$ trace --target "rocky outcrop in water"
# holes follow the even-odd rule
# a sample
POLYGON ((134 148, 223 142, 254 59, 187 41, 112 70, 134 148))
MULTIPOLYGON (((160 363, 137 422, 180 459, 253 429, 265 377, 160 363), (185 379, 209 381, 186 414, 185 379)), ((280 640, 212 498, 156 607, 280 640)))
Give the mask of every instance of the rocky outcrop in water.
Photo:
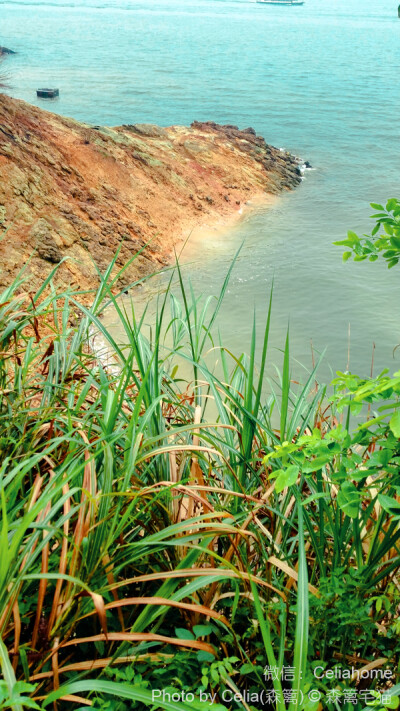
POLYGON ((267 144, 263 137, 257 135, 255 130, 251 127, 241 130, 235 125, 220 125, 213 122, 201 122, 195 121, 190 125, 193 129, 208 132, 221 136, 228 140, 238 151, 248 155, 256 162, 261 164, 268 175, 269 191, 277 193, 286 188, 291 190, 301 182, 301 172, 299 166, 299 159, 288 152, 282 151, 267 144))
POLYGON ((2 286, 10 282, 29 258, 29 288, 35 288, 56 264, 62 263, 57 274, 58 282, 64 286, 91 288, 97 284, 96 266, 103 271, 119 248, 118 267, 125 263, 139 250, 143 251, 126 271, 120 287, 167 264, 175 247, 198 222, 211 222, 236 211, 254 194, 273 193, 292 188, 300 182, 296 158, 269 145, 251 129, 240 131, 237 127, 195 122, 190 128, 177 126, 166 128, 140 123, 114 128, 88 125, 50 113, 0 94, 0 282, 2 286))

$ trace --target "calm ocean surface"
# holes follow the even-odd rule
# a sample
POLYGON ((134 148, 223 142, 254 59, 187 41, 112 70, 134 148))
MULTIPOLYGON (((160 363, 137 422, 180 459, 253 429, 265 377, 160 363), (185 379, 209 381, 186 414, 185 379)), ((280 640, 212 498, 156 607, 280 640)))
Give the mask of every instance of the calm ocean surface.
MULTIPOLYGON (((37 104, 35 89, 41 85, 59 86, 61 97, 54 103, 39 102, 45 108, 89 122, 112 125, 147 121, 165 125, 202 119, 255 127, 271 144, 288 149, 312 163, 316 170, 308 171, 300 189, 283 196, 274 208, 255 212, 222 239, 209 240, 203 247, 200 262, 186 267, 197 289, 215 294, 237 248, 245 240, 234 272, 219 326, 233 348, 240 350, 248 343, 254 306, 260 325, 265 317, 267 297, 274 276, 273 347, 280 348, 289 321, 293 356, 309 366, 311 339, 316 350, 327 352, 323 376, 328 377, 328 363, 334 370, 346 368, 349 325, 351 336, 350 368, 362 374, 369 374, 372 344, 376 343, 375 370, 386 365, 398 369, 400 349, 393 360, 392 350, 400 341, 400 270, 387 271, 383 264, 341 264, 341 250, 331 243, 344 237, 347 229, 363 232, 370 229, 368 203, 400 195, 399 122, 400 21, 397 17, 398 0, 307 0, 303 7, 275 7, 242 0, 88 0, 84 4, 69 0, 0 2, 0 44, 16 49, 19 54, 6 60, 13 84, 12 95, 37 104)), ((276 350, 274 359, 279 363, 282 357, 276 350)))

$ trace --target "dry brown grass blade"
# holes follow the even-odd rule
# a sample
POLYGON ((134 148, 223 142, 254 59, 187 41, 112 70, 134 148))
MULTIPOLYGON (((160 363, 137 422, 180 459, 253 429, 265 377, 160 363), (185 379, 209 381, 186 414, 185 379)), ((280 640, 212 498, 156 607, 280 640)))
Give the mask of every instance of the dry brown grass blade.
MULTIPOLYGON (((48 582, 47 578, 40 578, 38 594, 35 620, 31 643, 33 649, 35 649, 37 642, 43 606, 48 582)), ((41 574, 44 575, 48 572, 49 548, 48 542, 42 549, 42 555, 41 574)), ((44 530, 43 535, 47 534, 44 530)))
MULTIPOLYGON (((115 602, 119 603, 119 599, 117 591, 115 588, 115 578, 113 572, 113 568, 111 560, 107 552, 103 558, 103 563, 106 574, 107 580, 109 584, 111 592, 114 598, 115 602)), ((125 631, 125 626, 123 613, 119 606, 117 612, 121 627, 121 631, 125 631)), ((107 604, 104 609, 108 609, 107 604)))
MULTIPOLYGON (((273 565, 278 568, 284 572, 292 579, 297 583, 298 581, 298 574, 296 570, 292 568, 285 562, 280 560, 274 556, 270 556, 267 561, 269 564, 273 565)), ((309 583, 308 586, 309 591, 315 596, 319 598, 320 596, 319 590, 316 587, 309 583)))
POLYGON ((151 451, 144 454, 140 461, 145 461, 152 458, 156 457, 161 454, 165 454, 168 452, 181 452, 185 451, 190 452, 194 451, 199 452, 204 452, 212 455, 216 455, 217 459, 221 461, 221 453, 213 448, 200 445, 196 446, 192 445, 185 445, 172 445, 164 447, 159 448, 151 451))
MULTIPOLYGON (((226 488, 206 485, 197 485, 194 487, 189 484, 179 484, 173 488, 183 492, 187 492, 189 496, 191 491, 192 493, 199 491, 201 492, 220 493, 227 496, 241 498, 247 501, 251 501, 256 504, 260 504, 261 499, 250 495, 225 489, 226 488)), ((172 486, 170 481, 162 481, 154 484, 149 487, 143 488, 140 493, 145 495, 154 490, 161 487, 163 488, 172 486)), ((253 519, 250 516, 249 522, 253 519)), ((207 502, 210 507, 211 505, 207 502)), ((232 518, 234 517, 229 514, 232 518)))
MULTIPOLYGON (((173 607, 201 614, 218 620, 229 626, 228 620, 221 614, 206 606, 199 604, 195 604, 176 601, 160 597, 155 596, 151 597, 140 597, 124 598, 117 601, 105 605, 106 610, 118 608, 133 605, 152 605, 173 607)), ((78 619, 82 619, 97 614, 93 611, 78 619)))
POLYGON ((200 493, 202 501, 202 507, 204 515, 208 511, 214 510, 210 503, 208 502, 205 491, 205 485, 203 473, 201 468, 198 462, 197 458, 192 458, 191 473, 191 481, 195 482, 195 487, 200 493))
POLYGON ((89 592, 94 604, 101 626, 103 630, 106 641, 108 641, 108 634, 106 614, 106 609, 103 597, 99 593, 89 592))
MULTIPOLYGON (((39 583, 36 614, 35 619, 31 642, 32 648, 35 649, 36 647, 38 636, 41 617, 48 581, 46 577, 42 577, 39 583)), ((42 550, 41 560, 41 574, 45 576, 48 571, 49 551, 49 543, 46 543, 42 550)), ((38 517, 39 522, 45 519, 51 509, 51 502, 49 501, 44 509, 38 517)), ((53 479, 55 475, 53 470, 50 470, 50 479, 53 479)), ((48 532, 47 530, 43 530, 43 538, 45 539, 48 532)))
MULTIPOLYGON (((69 527, 69 514, 71 507, 71 502, 69 497, 64 501, 63 509, 65 520, 63 526, 63 538, 60 557, 59 568, 59 572, 62 576, 66 573, 67 567, 68 543, 69 527)), ((62 606, 62 601, 60 604, 60 595, 63 582, 62 578, 59 578, 56 584, 52 607, 49 619, 48 629, 50 635, 55 621, 62 606)), ((63 495, 68 495, 69 491, 68 482, 63 487, 63 495)))
POLYGON ((264 536, 269 539, 270 543, 276 548, 279 553, 281 551, 280 550, 279 546, 276 546, 274 538, 270 530, 269 531, 255 514, 254 517, 254 521, 264 536))
MULTIPOLYGON (((60 685, 59 678, 58 652, 59 644, 59 638, 55 638, 53 645, 53 651, 51 661, 52 665, 53 681, 53 688, 58 689, 60 685)), ((54 711, 57 711, 57 701, 53 701, 53 707, 54 711)))
MULTIPOLYGON (((198 462, 198 456, 193 455, 191 459, 191 465, 189 483, 195 485, 197 484, 204 485, 204 481, 202 472, 198 462)), ((185 501, 185 516, 181 516, 182 520, 193 517, 195 509, 195 506, 193 497, 184 497, 183 501, 185 501)), ((194 420, 194 424, 199 425, 201 421, 202 408, 198 405, 195 407, 194 420)), ((198 428, 193 431, 193 437, 192 439, 194 452, 198 446, 199 448, 199 430, 198 428)), ((206 512, 203 504, 203 513, 206 512)))
POLYGON ((16 671, 18 663, 18 655, 19 645, 21 633, 21 621, 19 609, 18 600, 16 600, 14 604, 12 609, 14 624, 14 631, 13 666, 14 672, 16 671))
POLYGON ((353 681, 358 678, 360 679, 363 672, 372 670, 378 668, 382 666, 388 662, 388 658, 380 658, 370 662, 364 666, 360 669, 352 673, 351 680, 353 681))
MULTIPOLYGON (((185 495, 179 501, 176 495, 178 491, 187 490, 187 486, 182 489, 180 486, 170 489, 173 496, 172 508, 173 522, 180 522, 192 517, 194 513, 194 501, 196 500, 203 505, 203 511, 204 513, 204 503, 209 511, 214 511, 213 507, 208 502, 205 495, 201 496, 191 494, 191 496, 185 495)), ((197 457, 192 457, 190 481, 195 483, 199 482, 204 484, 202 472, 198 462, 197 457)), ((169 452, 171 482, 175 483, 179 483, 179 476, 175 450, 169 452)), ((200 423, 201 413, 201 407, 197 406, 195 412, 195 422, 200 423)), ((193 437, 193 446, 198 448, 199 442, 199 437, 196 431, 193 437)), ((165 482, 167 486, 170 486, 170 482, 165 482)))
MULTIPOLYGON (((8 604, 5 607, 3 613, 0 618, 0 630, 3 635, 8 625, 10 617, 11 616, 15 600, 18 599, 18 593, 14 594, 13 598, 9 600, 8 604)), ((9 592, 11 589, 11 584, 8 588, 9 592)))
MULTIPOLYGON (((93 500, 96 495, 97 488, 96 479, 94 468, 94 464, 90 457, 88 449, 85 449, 85 462, 83 482, 83 491, 82 493, 85 497, 85 503, 87 500, 87 494, 89 493, 91 498, 91 502, 89 502, 87 508, 83 526, 81 531, 82 537, 80 541, 87 536, 91 524, 91 520, 93 505, 93 500)), ((84 432, 80 430, 80 434, 85 443, 89 446, 89 442, 84 432)))
MULTIPOLYGON (((169 452, 170 473, 171 483, 178 483, 178 471, 176 457, 176 452, 169 452)), ((176 492, 175 488, 171 489, 172 501, 172 519, 174 523, 178 522, 179 518, 180 503, 176 496, 176 492)))
POLYGON ((39 427, 37 431, 35 439, 32 445, 33 449, 40 442, 43 436, 43 434, 47 433, 51 428, 52 427, 52 423, 45 423, 39 427))
MULTIPOLYGON (((236 596, 236 592, 225 592, 227 593, 216 594, 210 604, 210 607, 213 608, 217 605, 219 601, 225 599, 229 598, 233 598, 236 596)), ((241 592, 238 596, 254 601, 254 595, 250 592, 241 592)), ((261 602, 266 605, 267 601, 259 595, 258 597, 261 602)))
POLYGON ((332 655, 334 659, 342 660, 346 660, 347 663, 354 665, 362 663, 362 664, 366 665, 370 663, 370 660, 365 659, 357 654, 345 654, 335 651, 334 651, 332 655))
POLYGON ((233 570, 222 568, 193 568, 189 569, 185 569, 147 574, 124 580, 117 583, 117 586, 120 587, 145 581, 178 578, 184 578, 212 576, 218 576, 222 575, 227 578, 243 579, 247 582, 251 580, 256 584, 272 590, 286 602, 286 598, 285 594, 270 584, 256 576, 243 572, 237 572, 233 570))
MULTIPOLYGON (((238 529, 233 526, 228 526, 227 524, 227 528, 217 531, 218 535, 228 534, 236 534, 245 536, 249 538, 256 538, 255 534, 251 532, 243 530, 242 528, 238 529)), ((210 522, 210 527, 214 519, 227 519, 234 520, 234 516, 230 513, 226 511, 214 511, 214 510, 207 514, 207 522, 210 522)), ((184 490, 184 485, 179 485, 175 488, 184 490)), ((199 535, 201 535, 201 531, 199 529, 199 535)))
MULTIPOLYGON (((189 499, 191 498, 195 501, 203 506, 205 505, 207 509, 206 513, 215 513, 213 506, 202 496, 196 493, 194 489, 189 486, 185 485, 179 485, 176 487, 174 487, 174 492, 186 492, 187 495, 182 498, 182 506, 185 506, 186 501, 186 506, 185 511, 187 512, 187 508, 189 499)), ((226 512, 219 512, 219 517, 227 517, 234 518, 226 512)), ((183 517, 178 515, 178 520, 179 522, 188 518, 187 514, 183 517)))
MULTIPOLYGON (((101 659, 89 660, 68 664, 58 669, 60 675, 67 672, 76 671, 90 671, 96 669, 101 669, 113 664, 124 664, 141 661, 141 660, 154 661, 154 662, 167 659, 171 659, 175 656, 172 654, 156 654, 151 654, 133 655, 117 657, 108 657, 101 659)), ((39 681, 50 678, 54 675, 52 671, 47 672, 41 672, 30 677, 30 682, 39 681)))
MULTIPOLYGON (((62 701, 68 701, 76 703, 79 703, 84 705, 91 706, 93 705, 93 702, 89 700, 79 696, 75 695, 66 695, 61 697, 57 700, 62 701)), ((35 701, 41 701, 46 699, 47 695, 43 696, 41 696, 35 697, 35 701)))
POLYGON ((35 479, 34 484, 32 489, 32 493, 29 504, 28 509, 29 512, 32 509, 36 502, 39 496, 43 482, 43 477, 38 474, 35 479))
MULTIPOLYGON (((82 541, 88 535, 93 504, 88 503, 88 493, 94 498, 96 486, 94 482, 92 488, 92 464, 88 449, 85 449, 84 456, 85 462, 82 486, 81 503, 79 510, 78 517, 74 532, 74 544, 69 569, 69 576, 75 577, 79 563, 82 541)), ((72 583, 68 582, 65 589, 63 598, 64 602, 62 610, 69 604, 70 592, 72 588, 72 583)), ((86 445, 90 445, 85 434, 79 429, 79 433, 86 445)))
POLYGON ((215 651, 212 645, 205 642, 201 642, 197 640, 190 640, 180 639, 152 633, 146 633, 110 632, 107 637, 103 634, 94 635, 89 637, 75 638, 61 644, 58 649, 80 644, 93 643, 99 641, 124 641, 131 642, 154 641, 158 641, 164 644, 170 644, 209 652, 215 656, 215 651))
POLYGON ((63 701, 68 701, 76 703, 79 703, 85 705, 90 706, 94 705, 92 701, 76 695, 65 695, 58 700, 63 701))
MULTIPOLYGON (((361 672, 365 671, 369 671, 375 668, 382 666, 389 661, 388 658, 380 658, 375 660, 371 662, 356 655, 347 654, 343 654, 338 652, 333 652, 333 658, 341 660, 346 660, 346 662, 352 665, 362 663, 365 665, 352 674, 351 680, 354 681, 361 672)), ((323 711, 323 706, 320 704, 317 711, 323 711)))
POLYGON ((198 447, 199 443, 199 426, 201 422, 202 412, 202 408, 199 404, 195 407, 194 418, 194 423, 197 427, 196 428, 193 432, 193 445, 198 447))

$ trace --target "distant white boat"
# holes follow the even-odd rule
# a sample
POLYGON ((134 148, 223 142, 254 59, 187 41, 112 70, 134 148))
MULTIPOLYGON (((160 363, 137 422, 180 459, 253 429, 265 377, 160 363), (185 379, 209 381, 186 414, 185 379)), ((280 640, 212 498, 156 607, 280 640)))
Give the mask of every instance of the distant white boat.
POLYGON ((304 5, 304 0, 256 0, 257 3, 267 4, 274 5, 288 5, 297 6, 304 5))

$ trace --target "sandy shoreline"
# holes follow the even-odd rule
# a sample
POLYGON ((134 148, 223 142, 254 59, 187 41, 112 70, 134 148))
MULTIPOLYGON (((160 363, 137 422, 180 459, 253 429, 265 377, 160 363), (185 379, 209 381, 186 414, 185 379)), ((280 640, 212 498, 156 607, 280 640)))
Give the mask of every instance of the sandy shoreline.
POLYGON ((272 207, 279 201, 279 196, 265 193, 258 193, 256 192, 244 203, 239 206, 229 214, 223 213, 213 219, 206 222, 201 221, 187 225, 176 241, 175 249, 182 262, 195 261, 201 252, 201 248, 214 240, 222 240, 229 239, 229 235, 233 229, 254 212, 258 209, 272 207))

